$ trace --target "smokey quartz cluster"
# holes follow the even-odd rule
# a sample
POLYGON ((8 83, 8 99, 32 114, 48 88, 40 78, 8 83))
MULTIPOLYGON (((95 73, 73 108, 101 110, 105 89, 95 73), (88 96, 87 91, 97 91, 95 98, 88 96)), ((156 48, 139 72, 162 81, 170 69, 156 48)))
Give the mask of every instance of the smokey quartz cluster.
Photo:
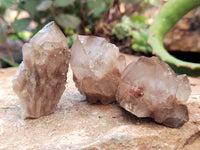
POLYGON ((164 124, 170 127, 178 127, 184 124, 189 119, 187 107, 184 105, 188 98, 191 92, 189 81, 186 75, 179 75, 175 74, 173 70, 165 63, 159 60, 158 58, 154 57, 149 58, 145 57, 141 57, 135 62, 130 63, 122 74, 117 94, 117 100, 120 106, 138 117, 152 117, 156 122, 164 124))
POLYGON ((189 120, 187 106, 184 105, 189 97, 191 91, 189 82, 186 75, 176 75, 173 71, 167 64, 154 57, 150 58, 144 57, 140 57, 137 61, 133 62, 126 67, 125 57, 119 54, 119 50, 115 45, 110 43, 103 38, 94 36, 83 36, 79 35, 75 41, 71 49, 71 54, 68 50, 66 38, 54 22, 50 22, 31 39, 29 43, 26 43, 23 47, 23 60, 16 75, 13 80, 13 89, 20 98, 24 118, 37 118, 43 115, 48 115, 54 111, 60 98, 64 91, 67 78, 69 59, 73 74, 73 78, 79 91, 86 96, 87 100, 91 103, 101 102, 103 104, 108 104, 112 102, 116 99, 121 107, 139 117, 152 117, 156 122, 165 124, 170 127, 179 127, 189 120))
POLYGON ((79 35, 76 40, 71 49, 71 57, 70 64, 73 71, 73 77, 77 87, 82 94, 86 95, 87 99, 90 103, 95 103, 99 101, 103 104, 107 104, 112 102, 115 100, 115 96, 118 86, 120 77, 122 72, 126 65, 124 56, 119 55, 119 49, 113 44, 107 42, 104 38, 93 36, 83 36, 79 35))
POLYGON ((21 104, 24 118, 37 118, 43 115, 47 115, 53 112, 62 94, 65 89, 68 67, 70 56, 67 45, 67 40, 63 34, 54 22, 50 22, 31 39, 30 42, 25 44, 22 49, 23 53, 23 61, 20 65, 19 69, 16 75, 13 80, 13 88, 16 93, 19 97, 21 101, 21 104))

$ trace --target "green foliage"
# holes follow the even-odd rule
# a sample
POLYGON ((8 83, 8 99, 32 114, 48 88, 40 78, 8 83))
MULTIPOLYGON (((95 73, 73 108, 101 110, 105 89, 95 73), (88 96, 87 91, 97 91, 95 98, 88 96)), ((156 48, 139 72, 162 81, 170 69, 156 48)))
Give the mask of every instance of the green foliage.
POLYGON ((69 5, 74 3, 75 0, 55 0, 54 2, 54 6, 57 7, 65 7, 69 5))
POLYGON ((71 29, 77 28, 80 24, 81 21, 80 20, 77 16, 68 14, 61 14, 55 17, 55 21, 62 27, 67 28, 73 28, 71 29))
POLYGON ((132 20, 131 21, 132 24, 131 24, 133 28, 139 29, 143 28, 147 28, 147 26, 146 22, 147 18, 141 15, 134 15, 129 17, 131 18, 128 20, 132 20))
MULTIPOLYGON (((25 37, 23 32, 27 31, 32 32, 33 36, 37 31, 43 27, 43 25, 53 20, 60 26, 63 31, 67 29, 72 29, 74 33, 75 32, 82 30, 81 34, 82 33, 90 31, 90 30, 92 26, 96 21, 100 20, 102 15, 106 13, 108 11, 109 7, 113 0, 58 0, 18 0, 16 4, 17 5, 19 9, 18 14, 20 14, 20 12, 24 11, 28 12, 28 13, 30 17, 26 18, 18 19, 18 15, 15 19, 14 22, 11 23, 11 25, 14 30, 16 34, 20 38, 24 39, 25 37), (30 22, 35 22, 36 26, 36 28, 30 28, 29 26, 30 22)), ((0 4, 6 2, 5 6, 9 6, 16 0, 0 0, 0 4)), ((66 35, 71 37, 73 35, 66 33, 66 35)))
POLYGON ((132 34, 133 39, 132 44, 132 49, 136 51, 139 51, 145 53, 152 52, 152 50, 151 46, 147 43, 148 37, 148 30, 146 29, 139 29, 139 31, 133 31, 132 34))
POLYGON ((105 13, 109 5, 105 5, 107 4, 103 0, 87 1, 87 4, 85 1, 75 0, 21 0, 19 4, 18 4, 20 9, 28 11, 32 20, 35 21, 40 24, 45 21, 45 22, 49 21, 54 20, 60 25, 62 29, 67 28, 71 28, 75 30, 80 26, 81 22, 82 21, 86 28, 90 23, 94 23, 97 18, 104 13, 105 13), (86 18, 83 20, 81 19, 86 18))
POLYGON ((18 32, 25 30, 29 24, 31 20, 30 18, 24 18, 17 20, 12 23, 12 26, 15 31, 18 32))
POLYGON ((63 30, 67 37, 68 41, 68 46, 71 47, 77 35, 76 33, 81 30, 81 33, 89 33, 92 26, 95 22, 101 19, 101 17, 108 9, 112 0, 53 0, 0 0, 0 43, 4 43, 8 37, 14 40, 27 40, 39 30, 47 23, 53 20, 60 26, 61 30, 63 30), (14 5, 17 7, 17 15, 13 22, 7 23, 4 19, 4 11, 14 5), (19 17, 20 13, 25 11, 28 13, 28 17, 24 18, 19 17), (30 23, 34 23, 34 27, 30 26, 29 27, 30 23))
POLYGON ((144 3, 148 3, 152 5, 156 3, 158 1, 156 0, 143 0, 144 3))
POLYGON ((121 23, 117 23, 119 24, 116 24, 112 30, 112 34, 116 36, 118 40, 121 40, 129 36, 130 34, 130 30, 129 26, 126 26, 128 25, 121 23))
POLYGON ((38 0, 23 0, 25 1, 21 1, 21 3, 22 9, 23 9, 30 13, 31 16, 35 15, 36 11, 36 7, 38 6, 39 2, 38 0))
MULTIPOLYGON (((11 38, 15 40, 26 40, 28 39, 44 26, 44 25, 53 20, 59 25, 62 31, 66 34, 68 41, 69 48, 73 43, 73 42, 76 37, 76 33, 83 34, 90 34, 93 26, 96 22, 102 19, 106 20, 103 16, 106 14, 111 14, 115 11, 119 11, 119 2, 124 2, 131 5, 136 4, 141 2, 138 0, 121 0, 117 1, 113 0, 0 0, 0 42, 4 42, 7 37, 11 38), (3 19, 5 11, 13 5, 17 8, 17 15, 13 22, 8 23, 3 19), (25 11, 29 14, 25 18, 21 18, 21 14, 25 11)), ((130 31, 132 28, 136 28, 142 25, 143 18, 136 18, 122 17, 122 24, 116 25, 113 30, 113 34, 117 35, 117 38, 122 39, 128 36, 133 36, 130 31), (134 18, 136 20, 135 25, 133 22, 134 18)), ((142 3, 149 0, 141 0, 142 3)), ((109 23, 109 16, 107 19, 109 23)))
POLYGON ((5 43, 7 36, 7 32, 6 34, 7 29, 7 25, 5 21, 4 20, 0 18, 0 43, 5 43))
POLYGON ((193 1, 187 0, 170 0, 164 5, 162 9, 156 17, 150 29, 149 30, 149 34, 148 38, 151 45, 153 49, 153 54, 157 55, 159 57, 164 61, 168 63, 177 73, 185 73, 189 75, 196 76, 200 76, 200 65, 199 63, 195 63, 183 61, 178 59, 174 57, 170 54, 167 51, 164 47, 163 42, 163 40, 168 31, 173 27, 175 23, 179 20, 186 14, 190 11, 198 6, 200 6, 200 0, 191 0, 193 1))
POLYGON ((77 34, 74 34, 70 36, 67 36, 67 40, 69 48, 71 48, 71 46, 72 46, 74 42, 77 37, 77 34))
POLYGON ((91 15, 91 13, 94 17, 98 17, 106 11, 106 3, 102 0, 98 0, 94 1, 90 1, 86 4, 88 4, 89 11, 90 9, 89 15, 91 15))
POLYGON ((16 67, 20 65, 18 63, 14 63, 10 60, 2 57, 0 57, 0 61, 1 60, 6 63, 12 67, 16 67))
POLYGON ((0 0, 0 7, 3 8, 8 8, 14 5, 15 4, 15 0, 0 0))
POLYGON ((121 23, 116 24, 112 30, 112 34, 116 36, 118 40, 122 40, 128 36, 132 36, 133 37, 132 44, 132 49, 135 51, 137 51, 145 53, 152 52, 152 48, 151 47, 147 42, 148 36, 148 32, 147 25, 145 22, 147 18, 143 17, 145 16, 138 15, 134 15, 129 17, 127 16, 123 16, 121 22, 121 23))
POLYGON ((0 43, 5 43, 7 36, 8 23, 5 21, 3 16, 7 8, 8 8, 15 4, 15 1, 13 0, 0 0, 0 43))
POLYGON ((8 36, 8 38, 14 41, 19 41, 20 40, 16 34, 12 34, 8 36))
POLYGON ((53 2, 54 1, 48 0, 46 1, 42 1, 36 8, 37 11, 45 11, 52 6, 53 2))
POLYGON ((132 33, 133 40, 132 41, 132 49, 136 51, 139 51, 145 53, 152 52, 152 50, 151 46, 147 43, 148 37, 148 31, 146 22, 147 18, 141 15, 133 15, 135 16, 131 16, 130 18, 132 22, 132 27, 138 30, 133 30, 132 33))
MULTIPOLYGON (((18 8, 18 14, 15 19, 11 24, 11 25, 15 32, 17 36, 23 35, 22 32, 27 31, 32 32, 33 36, 37 31, 43 27, 43 25, 53 20, 60 26, 63 31, 66 29, 72 29, 76 32, 81 30, 81 33, 88 33, 96 21, 102 20, 102 15, 106 14, 110 8, 114 6, 116 2, 115 0, 0 0, 0 10, 8 8, 15 4, 18 8), (28 12, 30 18, 24 18, 18 19, 18 15, 23 11, 28 12), (35 22, 36 28, 30 28, 30 22, 35 22)), ((128 4, 140 2, 137 0, 119 0, 119 2, 124 2, 128 4)), ((130 24, 134 25, 132 20, 141 20, 144 18, 131 18, 131 23, 130 24)), ((130 21, 130 19, 123 17, 122 22, 130 21)), ((116 32, 120 31, 120 26, 115 28, 116 32)), ((142 3, 148 2, 151 0, 142 0, 142 3)), ((126 29, 121 32, 127 32, 127 29, 123 28, 121 29, 126 29)), ((125 33, 124 37, 130 34, 125 33)), ((66 34, 68 37, 72 35, 66 34)), ((139 21, 138 24, 134 26, 138 26, 139 21)), ((24 36, 21 37, 24 38, 24 36)))

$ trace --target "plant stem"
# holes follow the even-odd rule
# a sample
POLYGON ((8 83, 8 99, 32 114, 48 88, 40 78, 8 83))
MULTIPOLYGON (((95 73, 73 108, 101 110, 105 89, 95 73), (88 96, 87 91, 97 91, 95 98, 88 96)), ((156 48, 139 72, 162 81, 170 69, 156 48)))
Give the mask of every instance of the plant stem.
POLYGON ((189 75, 194 75, 192 76, 200 75, 200 64, 196 63, 186 62, 178 59, 169 54, 166 49, 165 49, 163 44, 163 40, 167 32, 173 27, 175 23, 179 20, 187 13, 191 10, 200 5, 200 0, 169 0, 163 7, 155 19, 149 31, 149 39, 148 37, 149 42, 153 49, 153 54, 157 55, 158 56, 164 61, 168 63, 177 73, 186 73, 189 75))

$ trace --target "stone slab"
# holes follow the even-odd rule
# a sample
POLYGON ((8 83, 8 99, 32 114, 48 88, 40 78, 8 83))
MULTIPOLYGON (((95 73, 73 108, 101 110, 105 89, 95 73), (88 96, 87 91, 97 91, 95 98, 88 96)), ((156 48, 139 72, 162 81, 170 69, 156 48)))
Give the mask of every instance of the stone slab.
MULTIPOLYGON (((72 79, 71 69, 68 74, 68 82, 66 86, 66 89, 58 105, 56 110, 53 114, 36 119, 31 119, 21 120, 19 100, 12 89, 12 79, 18 68, 0 69, 0 150, 18 149, 27 150, 53 150, 72 149, 95 150, 111 150, 116 149, 129 150, 153 150, 157 149, 168 150, 200 150, 200 78, 190 78, 192 93, 187 104, 189 111, 190 120, 181 127, 179 128, 169 128, 154 122, 148 118, 138 118, 122 109, 115 103, 108 105, 102 105, 98 104, 94 105, 89 104, 81 94, 77 90, 72 79)), ((137 57, 126 56, 129 62, 137 57)))

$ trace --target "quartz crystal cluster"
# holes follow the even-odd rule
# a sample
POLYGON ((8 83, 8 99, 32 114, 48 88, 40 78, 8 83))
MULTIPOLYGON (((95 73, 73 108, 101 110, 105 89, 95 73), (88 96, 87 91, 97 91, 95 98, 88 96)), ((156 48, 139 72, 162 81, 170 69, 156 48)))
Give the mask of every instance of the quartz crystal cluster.
POLYGON ((119 49, 113 44, 109 43, 103 38, 92 36, 78 36, 73 45, 71 49, 71 57, 70 64, 73 71, 73 77, 77 87, 82 94, 86 95, 87 99, 90 103, 95 103, 99 101, 103 104, 107 104, 113 102, 115 99, 115 97, 121 75, 121 72, 125 69, 126 64, 124 56, 119 55, 119 49))
POLYGON ((43 115, 47 115, 53 112, 62 94, 65 89, 68 67, 69 60, 70 58, 70 54, 67 48, 67 40, 63 34, 54 22, 50 22, 31 39, 30 42, 25 44, 22 49, 23 53, 23 61, 20 65, 19 69, 16 75, 13 80, 13 88, 16 93, 19 97, 21 101, 21 104, 24 118, 37 118, 43 115))
POLYGON ((118 89, 117 96, 117 100, 120 106, 138 117, 152 117, 156 122, 165 124, 166 126, 173 127, 178 127, 184 124, 189 119, 187 107, 184 105, 188 98, 191 92, 189 81, 186 75, 179 75, 175 74, 173 70, 165 63, 159 60, 158 58, 154 57, 149 58, 145 57, 140 57, 137 61, 132 63, 128 65, 122 74, 118 89))
POLYGON ((19 69, 13 80, 13 89, 20 98, 24 118, 37 118, 43 115, 48 115, 54 111, 60 98, 64 91, 67 78, 69 59, 73 74, 73 78, 79 91, 86 96, 86 99, 91 103, 101 102, 103 104, 108 104, 112 102, 116 99, 120 106, 138 117, 152 117, 157 123, 162 123, 170 127, 179 127, 189 120, 187 106, 184 105, 189 97, 191 91, 189 81, 186 75, 176 75, 173 71, 167 64, 154 57, 150 58, 144 57, 140 57, 137 61, 133 62, 126 67, 125 57, 119 54, 119 50, 114 44, 108 43, 108 41, 103 38, 94 36, 83 36, 79 35, 75 41, 71 49, 71 54, 68 50, 66 38, 54 22, 50 22, 31 39, 29 43, 26 43, 23 47, 23 61, 20 65, 19 69))

